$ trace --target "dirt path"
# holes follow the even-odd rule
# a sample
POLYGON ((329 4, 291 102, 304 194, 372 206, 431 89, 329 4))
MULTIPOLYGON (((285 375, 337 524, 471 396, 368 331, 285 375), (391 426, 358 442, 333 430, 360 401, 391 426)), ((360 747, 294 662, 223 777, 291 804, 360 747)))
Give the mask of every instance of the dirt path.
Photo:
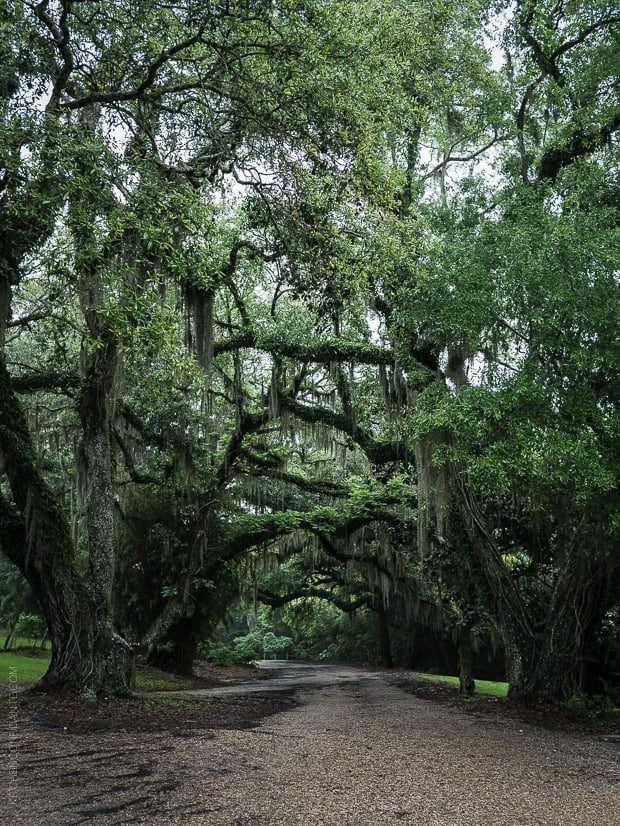
MULTIPOLYGON (((284 670, 279 674, 280 686, 271 680, 270 690, 295 690, 296 705, 290 710, 264 719, 257 727, 241 730, 197 728, 191 723, 183 730, 78 732, 25 728, 16 749, 17 765, 16 782, 10 782, 9 809, 0 822, 17 826, 77 826, 83 824, 176 824, 186 826, 385 826, 400 825, 484 826, 526 824, 574 824, 578 826, 613 826, 620 821, 618 746, 597 736, 545 730, 502 715, 476 715, 459 706, 436 703, 418 698, 390 684, 380 673, 341 669, 308 669, 305 674, 284 670)), ((250 689, 265 696, 265 684, 250 689)))

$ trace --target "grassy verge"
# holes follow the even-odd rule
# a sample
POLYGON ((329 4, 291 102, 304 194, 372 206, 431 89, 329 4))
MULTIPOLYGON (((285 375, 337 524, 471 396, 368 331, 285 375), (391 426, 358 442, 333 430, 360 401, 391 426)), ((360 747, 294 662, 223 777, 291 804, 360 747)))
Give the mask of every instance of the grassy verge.
MULTIPOLYGON (((482 680, 475 679, 475 694, 503 698, 507 696, 508 688, 508 683, 482 680)), ((459 684, 458 677, 443 675, 437 675, 415 672, 414 676, 418 678, 450 684, 458 688, 459 684)))
MULTIPOLYGON (((31 685, 38 681, 46 672, 50 658, 50 649, 23 647, 0 652, 0 685, 4 684, 31 685)), ((157 669, 140 666, 136 669, 136 690, 145 692, 156 691, 168 691, 197 688, 214 683, 203 678, 193 677, 182 677, 164 672, 157 669)))
POLYGON ((138 666, 136 669, 136 690, 144 692, 157 691, 171 691, 206 687, 214 682, 198 677, 174 675, 157 669, 146 666, 138 666))
POLYGON ((37 648, 27 648, 0 652, 0 684, 10 684, 29 685, 40 679, 45 673, 48 667, 50 656, 50 651, 37 648))
MULTIPOLYGON (((26 649, 47 650, 49 654, 51 648, 51 644, 49 640, 41 641, 35 639, 24 637, 16 637, 13 640, 9 649, 6 650, 12 651, 26 649)), ((0 632, 0 646, 2 646, 6 637, 6 632, 0 632)), ((0 654, 3 649, 0 648, 0 654)))

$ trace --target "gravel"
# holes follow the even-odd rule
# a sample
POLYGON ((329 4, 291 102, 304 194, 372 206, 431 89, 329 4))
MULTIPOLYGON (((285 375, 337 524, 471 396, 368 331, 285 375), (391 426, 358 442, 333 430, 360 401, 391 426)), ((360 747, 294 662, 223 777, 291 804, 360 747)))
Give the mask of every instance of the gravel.
POLYGON ((293 708, 266 718, 253 728, 187 728, 177 731, 105 731, 74 733, 35 727, 20 729, 19 741, 3 760, 17 769, 9 778, 0 822, 17 826, 102 824, 176 824, 184 826, 404 826, 439 824, 443 826, 500 826, 570 824, 577 826, 616 826, 620 821, 618 743, 596 734, 542 728, 509 715, 479 715, 460 704, 439 703, 417 697, 391 684, 381 673, 350 676, 345 680, 297 690, 293 708))

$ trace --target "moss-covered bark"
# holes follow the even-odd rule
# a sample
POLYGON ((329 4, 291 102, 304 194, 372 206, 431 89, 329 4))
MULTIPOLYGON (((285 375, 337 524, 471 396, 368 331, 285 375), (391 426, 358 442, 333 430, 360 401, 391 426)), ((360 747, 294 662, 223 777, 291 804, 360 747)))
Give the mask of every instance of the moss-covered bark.
POLYGON ((458 636, 457 648, 459 668, 459 693, 466 696, 470 696, 474 694, 475 688, 475 684, 473 672, 473 650, 471 632, 466 628, 462 628, 458 636))
POLYGON ((521 685, 510 687, 510 696, 521 701, 537 703, 563 703, 584 690, 586 646, 591 630, 601 614, 604 603, 606 587, 610 579, 609 561, 603 551, 582 547, 571 552, 561 569, 549 601, 545 622, 537 636, 531 668, 521 685))
POLYGON ((52 656, 49 668, 39 685, 42 690, 50 692, 74 690, 91 697, 104 693, 122 694, 127 692, 130 659, 128 646, 114 636, 108 626, 108 619, 98 599, 89 591, 77 566, 70 527, 58 502, 39 470, 25 416, 11 383, 4 359, 0 354, 0 465, 4 466, 13 502, 2 499, 0 541, 7 556, 20 570, 34 591, 45 617, 52 646, 52 656))
POLYGON ((80 471, 85 508, 89 555, 88 585, 102 619, 107 620, 110 604, 114 566, 114 493, 112 481, 111 442, 111 429, 114 413, 114 387, 117 365, 117 352, 116 343, 112 338, 94 352, 84 385, 79 408, 82 430, 82 441, 80 455, 80 471))

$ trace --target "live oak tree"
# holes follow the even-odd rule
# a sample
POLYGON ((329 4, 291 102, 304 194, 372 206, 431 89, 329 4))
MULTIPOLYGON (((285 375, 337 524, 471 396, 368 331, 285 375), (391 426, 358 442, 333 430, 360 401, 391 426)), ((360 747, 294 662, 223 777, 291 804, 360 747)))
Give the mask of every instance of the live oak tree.
MULTIPOLYGON (((75 391, 78 445, 72 460, 81 471, 80 514, 74 521, 75 534, 43 471, 17 389, 45 387, 45 376, 18 375, 4 352, 1 360, 2 408, 0 446, 5 474, 2 495, 2 548, 31 583, 48 623, 53 646, 52 664, 41 685, 50 690, 73 687, 88 695, 126 692, 128 647, 110 629, 110 598, 115 552, 112 527, 115 503, 112 438, 124 366, 133 343, 144 347, 142 332, 158 315, 153 297, 170 287, 179 290, 188 315, 186 344, 195 352, 197 364, 208 373, 214 293, 234 272, 239 251, 257 249, 265 261, 282 253, 256 244, 256 237, 235 239, 222 265, 221 250, 193 244, 185 220, 192 195, 220 198, 213 188, 226 174, 254 187, 264 202, 269 176, 285 175, 301 163, 347 173, 364 174, 363 148, 381 97, 367 81, 367 69, 384 59, 369 50, 379 18, 372 4, 358 4, 359 26, 351 28, 350 10, 339 3, 275 4, 261 9, 245 3, 200 7, 184 2, 160 8, 141 3, 100 4, 93 10, 71 1, 5 5, 3 23, 2 222, 0 341, 5 344, 7 327, 27 302, 25 286, 43 272, 51 285, 47 306, 72 317, 83 345, 69 349, 82 355, 64 375, 48 374, 46 390, 75 391)), ((245 411, 239 360, 231 348, 232 373, 222 376, 224 397, 235 425, 203 496, 225 489, 246 437, 261 427, 268 411, 245 411)), ((173 602, 151 635, 160 636, 190 604, 211 512, 197 497, 195 534, 181 601, 173 602)), ((129 472, 134 459, 115 436, 129 472)), ((228 285, 234 302, 239 291, 233 281, 228 285)), ((23 318, 23 330, 40 319, 23 318)), ((398 40, 387 59, 395 61, 398 40)), ((158 341, 150 341, 154 359, 158 341)))
POLYGON ((386 618, 411 616, 451 630, 461 649, 464 687, 471 687, 471 646, 492 626, 503 642, 512 694, 530 699, 562 699, 581 687, 586 642, 611 599, 606 595, 616 568, 617 376, 613 371, 617 306, 617 12, 603 1, 583 7, 541 2, 493 7, 504 64, 494 70, 481 37, 489 18, 484 4, 342 3, 100 3, 94 8, 69 1, 5 4, 2 29, 0 232, 0 547, 31 584, 50 628, 54 654, 45 689, 76 688, 87 695, 126 692, 129 650, 113 626, 147 646, 151 663, 190 670, 198 639, 226 609, 250 552, 292 564, 299 579, 263 595, 273 602, 323 587, 346 609, 362 598, 381 615, 384 660, 390 657, 386 618), (141 601, 138 617, 118 608, 141 601))
MULTIPOLYGON (((423 482, 427 529, 419 541, 432 545, 448 541, 459 525, 467 535, 451 553, 469 556, 483 576, 475 585, 485 605, 491 606, 504 647, 512 696, 530 700, 564 700, 582 688, 588 642, 610 603, 617 566, 617 376, 612 365, 617 361, 617 343, 613 330, 617 322, 617 134, 618 124, 617 55, 618 17, 609 4, 589 4, 587 9, 543 2, 517 3, 504 29, 505 73, 478 128, 486 123, 487 137, 479 136, 476 145, 487 150, 487 168, 474 166, 480 156, 470 142, 468 151, 449 150, 433 173, 441 175, 438 198, 419 203, 417 210, 428 221, 429 247, 393 288, 389 282, 382 301, 394 307, 393 327, 405 357, 423 342, 435 375, 418 385, 410 414, 411 433, 418 444, 418 479, 423 482), (474 168, 458 173, 459 156, 474 168)), ((459 130, 444 124, 458 147, 459 130)))
MULTIPOLYGON (((413 442, 418 488, 417 543, 428 578, 430 558, 445 543, 448 556, 440 566, 454 591, 450 600, 465 660, 472 630, 481 623, 493 621, 503 642, 512 695, 530 699, 563 700, 582 686, 584 654, 588 639, 609 602, 606 595, 618 561, 613 551, 617 450, 613 364, 613 324, 606 309, 617 288, 613 250, 618 240, 615 217, 617 98, 613 93, 616 17, 604 4, 583 12, 533 4, 516 10, 503 37, 508 56, 503 74, 491 71, 486 57, 468 36, 451 40, 453 51, 466 58, 471 75, 453 78, 432 98, 425 74, 413 63, 399 80, 416 105, 402 113, 397 132, 373 123, 385 156, 365 150, 363 170, 380 166, 388 198, 371 200, 365 191, 363 219, 356 223, 356 202, 338 199, 320 163, 291 175, 291 183, 266 201, 261 185, 248 213, 254 230, 264 230, 268 249, 280 267, 272 309, 284 289, 321 313, 325 331, 340 338, 352 303, 351 283, 383 319, 383 331, 398 358, 386 358, 382 381, 386 403, 403 412, 413 442), (424 139, 436 148, 438 164, 423 157, 424 139), (598 57, 588 63, 587 80, 579 70, 586 49, 598 57), (492 163, 499 185, 484 185, 492 163), (437 180, 437 199, 424 187, 437 180)), ((334 428, 357 444, 380 475, 407 456, 400 437, 380 444, 360 424, 368 410, 358 389, 364 384, 359 372, 352 382, 339 365, 347 348, 310 344, 305 350, 290 337, 258 336, 243 317, 239 337, 221 345, 221 353, 250 345, 274 357, 269 389, 276 412, 306 423, 334 428), (326 388, 303 400, 298 397, 317 382, 316 366, 327 358, 334 364, 326 388), (336 409, 318 403, 321 392, 334 395, 336 409)), ((480 30, 480 23, 465 15, 467 35, 480 30)), ((359 309, 362 326, 372 310, 359 309)), ((359 346, 353 361, 364 361, 359 346)))

